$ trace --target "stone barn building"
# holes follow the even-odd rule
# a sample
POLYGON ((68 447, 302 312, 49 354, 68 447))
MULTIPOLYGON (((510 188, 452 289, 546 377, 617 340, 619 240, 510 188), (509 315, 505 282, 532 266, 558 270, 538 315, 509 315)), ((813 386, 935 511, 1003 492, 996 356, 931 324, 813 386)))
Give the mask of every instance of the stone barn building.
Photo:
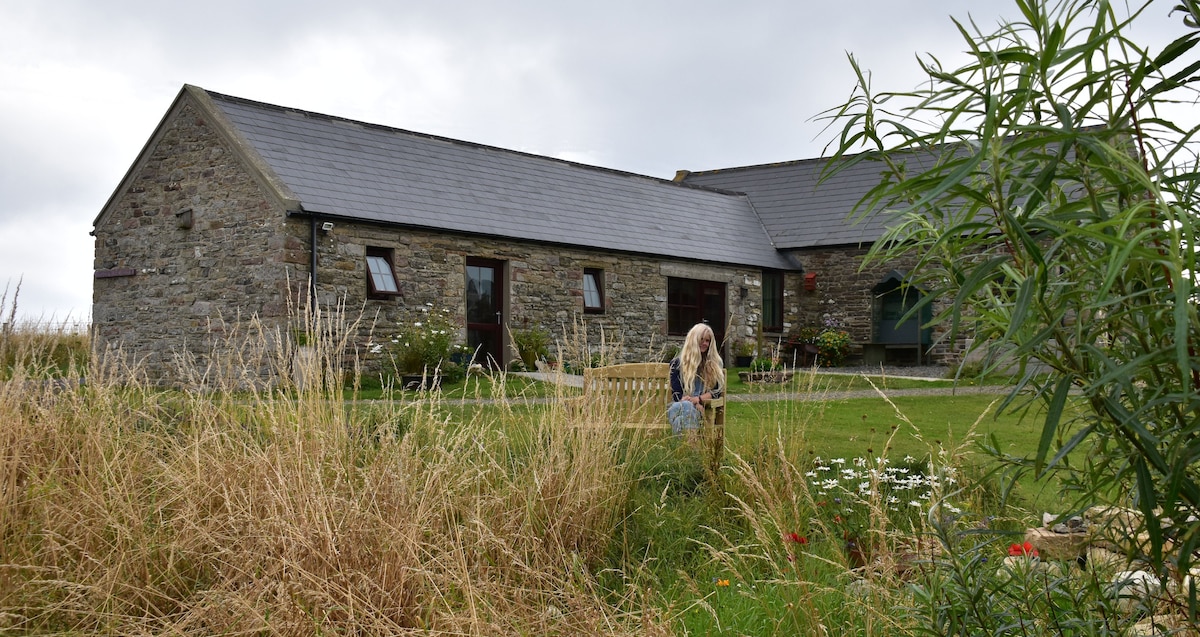
POLYGON ((895 330, 895 318, 904 307, 904 263, 860 272, 861 257, 880 231, 879 222, 850 226, 845 217, 852 206, 878 179, 877 169, 867 166, 816 186, 822 159, 680 174, 671 181, 240 99, 185 85, 94 222, 95 252, 93 331, 99 346, 120 351, 154 379, 171 382, 181 360, 204 361, 221 344, 233 322, 253 319, 268 332, 293 338, 304 307, 343 307, 366 318, 353 340, 363 353, 430 306, 446 309, 460 327, 458 338, 476 352, 476 359, 504 366, 516 356, 509 339, 514 330, 538 328, 560 338, 569 331, 622 343, 618 358, 643 361, 675 342, 698 320, 711 323, 727 356, 739 341, 780 343, 799 327, 840 321, 868 356, 883 355, 882 344, 945 361, 953 352, 929 347, 935 340, 910 322, 895 330))

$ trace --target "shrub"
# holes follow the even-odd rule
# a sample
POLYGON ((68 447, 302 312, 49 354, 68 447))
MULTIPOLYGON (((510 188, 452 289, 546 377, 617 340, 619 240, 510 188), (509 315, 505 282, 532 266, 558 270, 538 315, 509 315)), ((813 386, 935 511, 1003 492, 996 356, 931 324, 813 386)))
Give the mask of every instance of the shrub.
POLYGON ((416 374, 434 370, 440 367, 449 368, 452 354, 467 351, 464 346, 457 344, 459 329, 452 319, 449 309, 436 310, 431 303, 421 307, 421 314, 419 318, 399 331, 391 340, 390 355, 395 367, 399 372, 416 374))
MULTIPOLYGON (((1004 406, 1041 402, 1041 443, 1013 465, 1043 476, 1056 471, 1079 488, 1079 507, 1100 503, 1137 507, 1142 512, 1144 541, 1136 550, 1157 572, 1192 569, 1200 543, 1193 521, 1200 513, 1200 476, 1195 469, 1200 377, 1196 362, 1200 331, 1195 273, 1200 267, 1200 231, 1195 212, 1200 206, 1200 163, 1194 143, 1200 128, 1192 119, 1169 120, 1166 105, 1194 102, 1200 83, 1193 52, 1200 41, 1200 1, 1174 3, 1187 31, 1158 51, 1132 41, 1133 23, 1161 3, 1137 2, 1123 18, 1114 3, 1017 0, 1021 17, 990 33, 956 22, 971 54, 959 68, 944 68, 932 57, 921 61, 928 80, 914 91, 875 93, 868 73, 854 65, 860 83, 848 102, 827 111, 842 124, 831 170, 840 172, 862 162, 876 161, 883 177, 855 207, 859 219, 887 211, 888 231, 871 246, 865 265, 881 265, 913 257, 911 284, 927 290, 917 310, 943 299, 931 322, 949 327, 944 340, 953 343, 964 330, 986 361, 985 373, 1017 366, 1021 374, 1004 406)), ((937 633, 984 634, 995 629, 959 629, 950 622, 1000 617, 990 609, 959 608, 942 615, 943 600, 935 598, 937 633)), ((1015 609, 1023 620, 1045 616, 1041 607, 1015 609)), ((1015 594, 989 596, 972 592, 963 598, 996 601, 1015 594)), ((1186 600, 1193 617, 1199 601, 1193 589, 1186 600)), ((1012 632, 1014 623, 995 624, 1012 632)))
POLYGON ((842 365, 849 353, 850 347, 850 334, 840 327, 830 326, 820 328, 808 326, 798 329, 790 335, 786 343, 787 348, 792 352, 795 359, 799 360, 804 357, 796 351, 806 345, 815 345, 818 349, 818 361, 820 365, 832 367, 842 365))
POLYGON ((850 346, 850 336, 846 331, 839 329, 828 329, 819 333, 815 340, 819 350, 818 357, 818 362, 825 366, 835 367, 843 364, 849 352, 850 346))
POLYGON ((763 372, 776 371, 782 368, 782 365, 778 359, 767 357, 756 357, 751 363, 750 370, 753 372, 763 372))

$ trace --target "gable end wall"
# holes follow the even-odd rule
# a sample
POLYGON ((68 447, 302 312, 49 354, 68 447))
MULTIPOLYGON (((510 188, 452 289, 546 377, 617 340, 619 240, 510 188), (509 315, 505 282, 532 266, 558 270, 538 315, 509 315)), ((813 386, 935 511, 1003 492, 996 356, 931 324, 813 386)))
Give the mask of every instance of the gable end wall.
POLYGON ((138 365, 151 380, 177 378, 176 359, 191 356, 202 369, 215 342, 223 340, 232 322, 256 316, 274 325, 287 316, 287 274, 303 288, 307 280, 307 248, 299 239, 284 235, 285 211, 261 187, 204 116, 187 100, 183 100, 164 124, 158 142, 147 150, 137 171, 101 216, 94 231, 96 271, 132 270, 134 275, 96 278, 93 285, 93 333, 100 349, 119 349, 127 360, 138 365), (181 227, 189 209, 192 227, 181 227))

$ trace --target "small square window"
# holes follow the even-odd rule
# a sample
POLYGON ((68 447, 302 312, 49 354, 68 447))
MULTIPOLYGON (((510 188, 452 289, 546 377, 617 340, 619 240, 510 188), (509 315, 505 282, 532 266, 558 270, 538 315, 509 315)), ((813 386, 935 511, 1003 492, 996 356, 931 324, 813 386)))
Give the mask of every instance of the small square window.
POLYGON ((366 251, 368 298, 383 299, 398 295, 399 291, 392 264, 392 253, 391 249, 368 247, 366 251))
POLYGON ((583 285, 584 307, 586 313, 604 313, 604 291, 603 270, 592 268, 584 268, 583 285))

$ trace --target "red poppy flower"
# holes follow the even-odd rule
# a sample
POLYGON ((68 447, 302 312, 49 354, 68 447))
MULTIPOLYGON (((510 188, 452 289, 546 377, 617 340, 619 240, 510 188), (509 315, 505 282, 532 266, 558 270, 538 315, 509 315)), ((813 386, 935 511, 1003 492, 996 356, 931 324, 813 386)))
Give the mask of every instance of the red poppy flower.
POLYGON ((785 537, 785 541, 800 544, 807 544, 808 542, 806 537, 802 536, 795 532, 790 532, 785 537))
POLYGON ((1027 541, 1022 544, 1011 544, 1008 550, 1009 556, 1025 556, 1038 557, 1038 552, 1029 541, 1027 541))

